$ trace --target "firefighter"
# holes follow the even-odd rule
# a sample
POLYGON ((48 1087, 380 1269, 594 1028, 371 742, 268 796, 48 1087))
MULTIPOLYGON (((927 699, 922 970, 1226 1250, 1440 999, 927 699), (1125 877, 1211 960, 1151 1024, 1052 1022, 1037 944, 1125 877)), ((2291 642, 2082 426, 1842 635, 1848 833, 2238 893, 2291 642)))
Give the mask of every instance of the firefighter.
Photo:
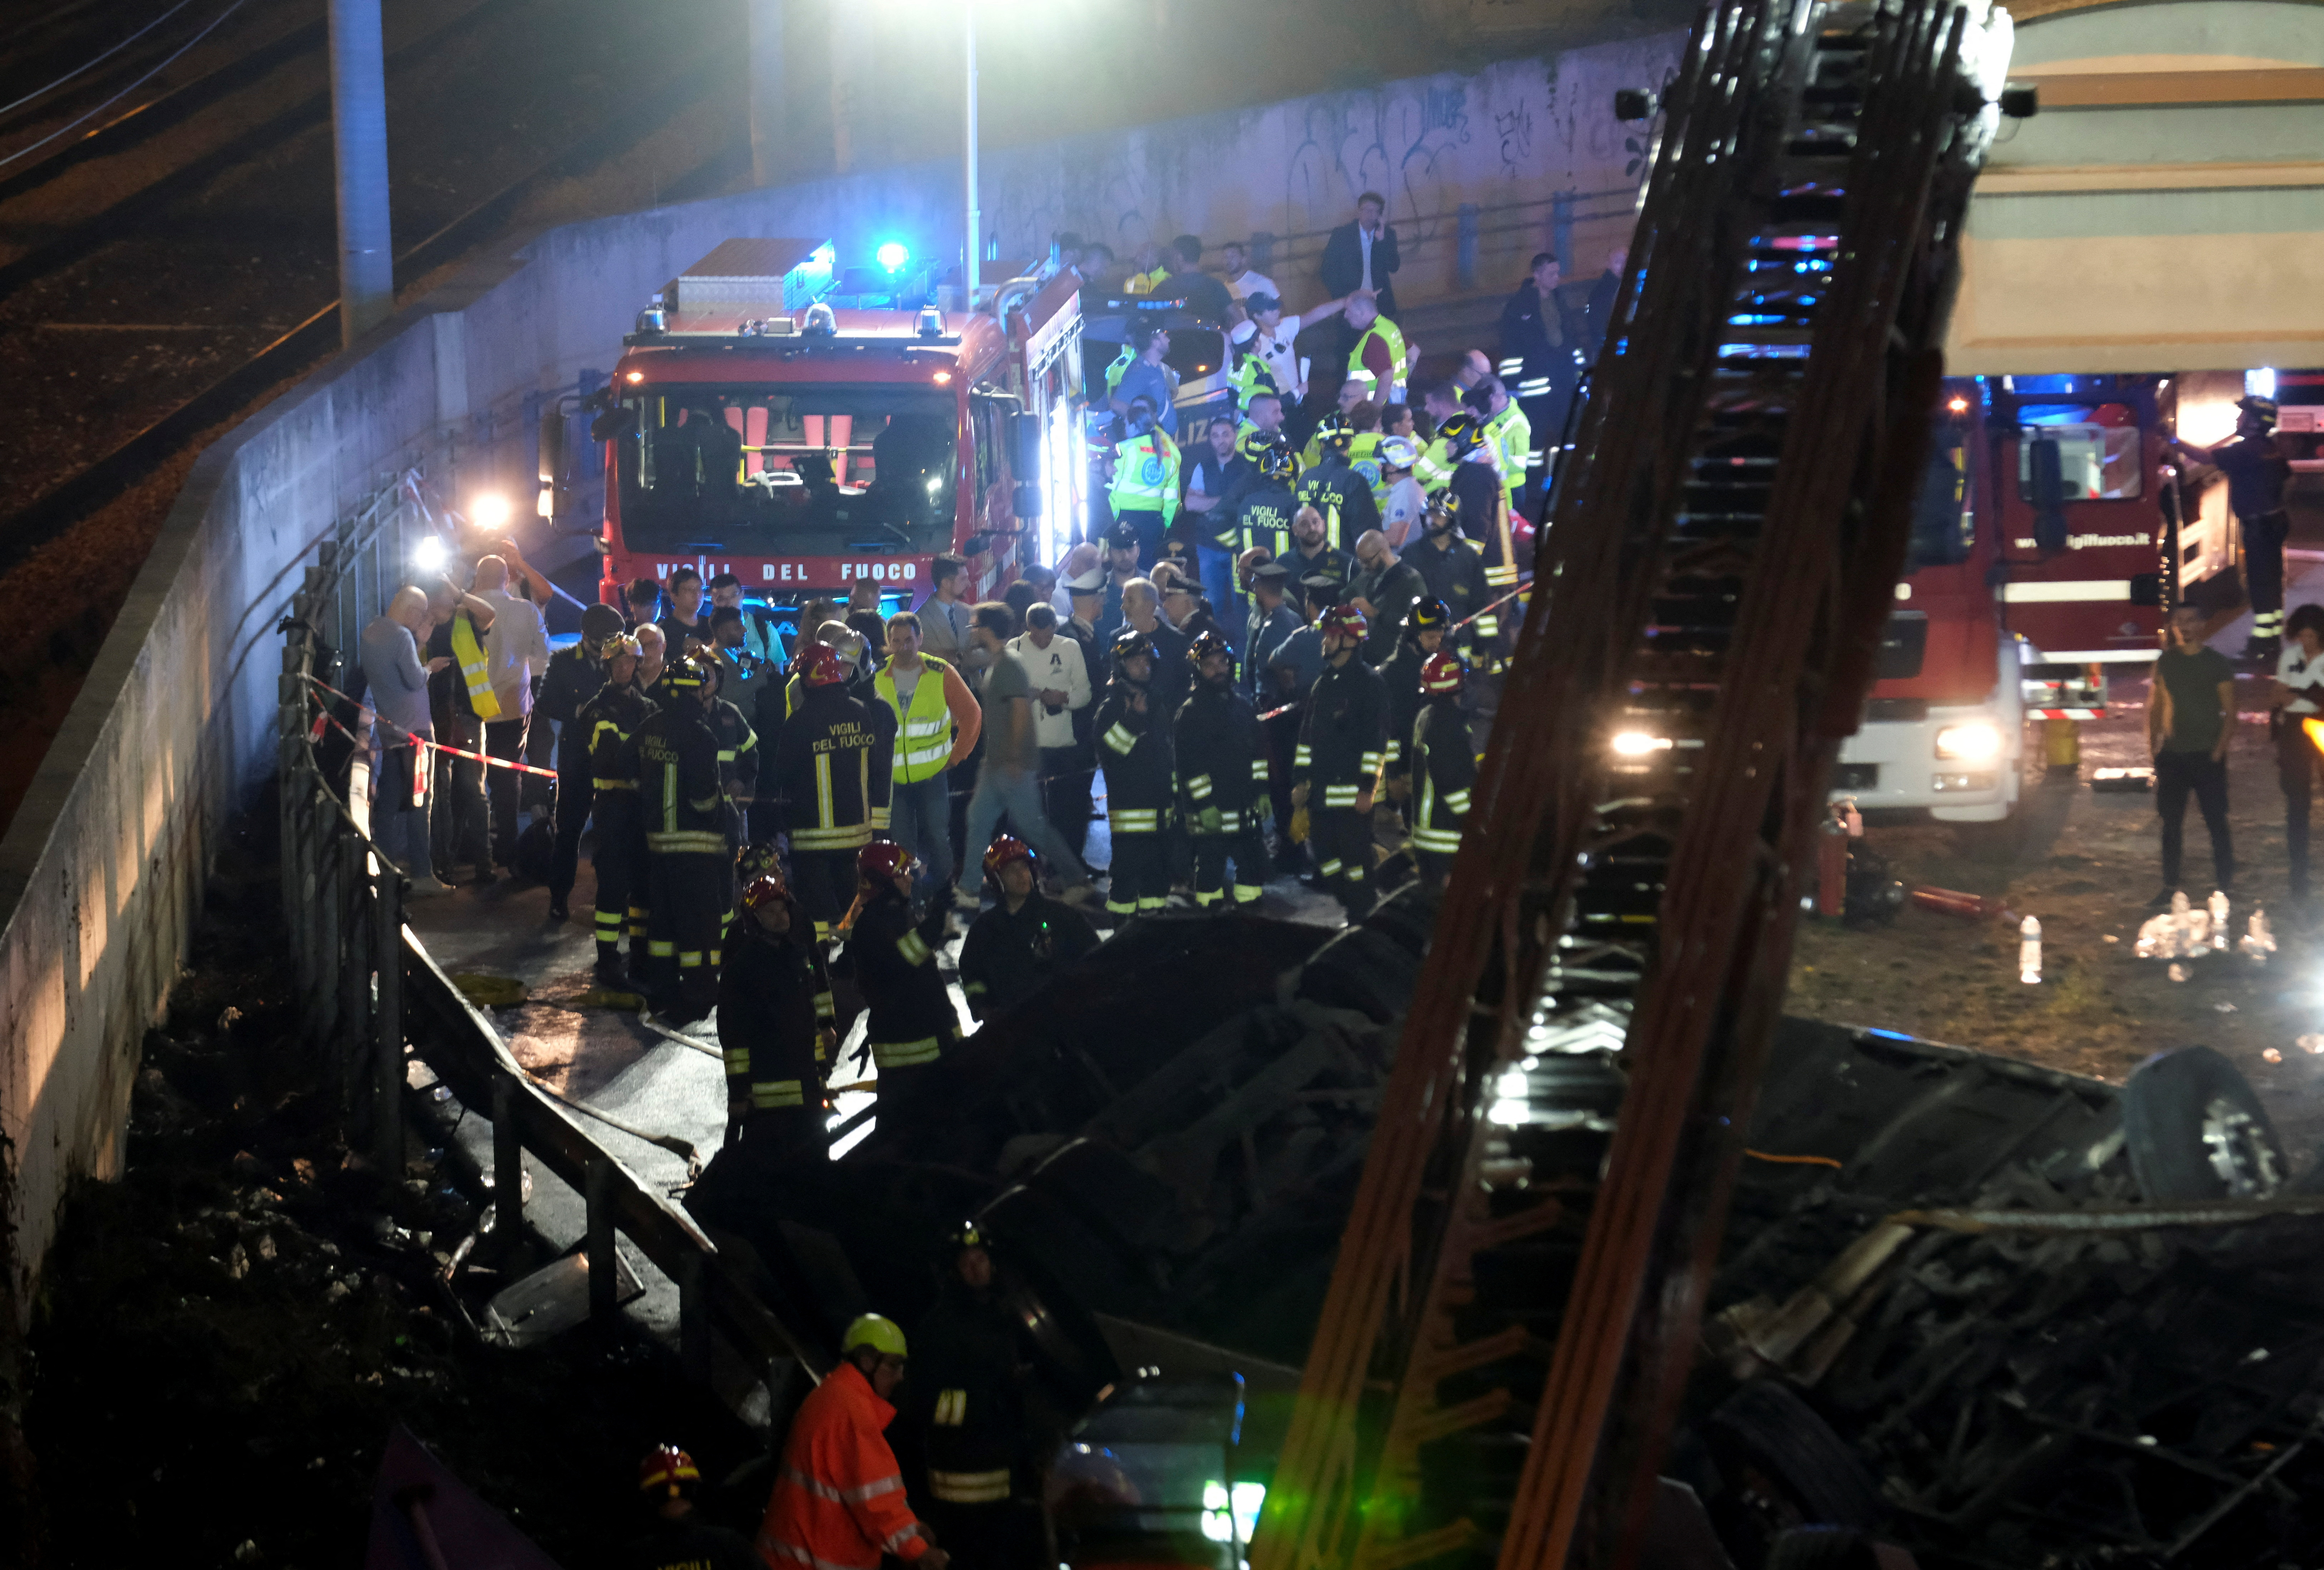
POLYGON ((1231 856, 1236 868, 1231 903, 1250 905, 1260 898, 1268 864, 1259 827, 1267 804, 1269 771, 1266 747, 1253 708, 1236 689, 1233 653, 1215 633, 1206 633, 1192 642, 1185 655, 1195 679, 1193 690, 1176 716, 1173 734, 1179 808, 1194 844, 1193 892, 1197 907, 1209 910, 1227 899, 1224 873, 1231 856))
POLYGON ((1483 550, 1461 531, 1459 501, 1444 491, 1429 500, 1422 537, 1403 550, 1402 559, 1419 573, 1432 596, 1445 605, 1450 623, 1468 623, 1463 632, 1471 647, 1487 650, 1499 648, 1499 612, 1484 609, 1496 596, 1488 581, 1483 550))
POLYGON ((2236 402, 2239 412, 2233 438, 2207 449, 2173 439, 2172 446, 2182 454, 2218 467, 2227 478, 2230 506, 2240 522, 2246 554, 2246 577, 2255 626, 2242 655, 2247 659, 2277 658, 2283 625, 2283 550, 2290 522, 2283 498, 2292 470, 2273 438, 2280 411, 2275 399, 2248 395, 2236 402))
POLYGON ((1034 1444, 1020 1386, 1031 1360, 1015 1316, 995 1291, 995 1268, 985 1235, 971 1222, 950 1230, 939 1261, 942 1274, 936 1302, 914 1330, 915 1354, 909 1408, 926 1455, 927 1514, 944 1541, 976 1570, 1031 1570, 1042 1563, 1043 1527, 1032 1492, 1034 1444))
POLYGON ((1383 681, 1387 718, 1387 735, 1379 790, 1399 807, 1406 823, 1411 822, 1410 746, 1412 725, 1422 705, 1421 671, 1426 661, 1443 647, 1449 621, 1448 609, 1441 599, 1421 599, 1405 617, 1397 649, 1379 669, 1383 681))
POLYGON ((1240 550, 1246 554, 1254 549, 1266 550, 1271 559, 1281 559, 1291 548, 1292 525, 1297 508, 1295 488, 1299 467, 1287 442, 1278 439, 1259 445, 1250 454, 1256 473, 1240 491, 1233 507, 1233 528, 1240 550))
POLYGON ((1480 546, 1487 567, 1487 581, 1498 594, 1516 585, 1517 568, 1502 548, 1507 503, 1497 452, 1487 440, 1482 424, 1465 410, 1439 426, 1437 447, 1443 451, 1450 465, 1448 479, 1441 493, 1456 503, 1453 514, 1466 537, 1480 546))
POLYGON ((681 1023, 702 1018, 715 1006, 724 923, 733 905, 733 853, 726 839, 729 811, 719 767, 719 741, 710 717, 714 694, 708 660, 686 655, 669 663, 661 681, 669 696, 665 706, 641 724, 632 738, 638 770, 638 795, 647 845, 649 987, 659 1009, 681 1023))
POLYGON ((1141 395, 1130 402, 1126 435, 1116 445, 1109 502, 1118 523, 1126 523, 1135 530, 1141 560, 1149 563, 1159 560, 1163 536, 1174 519, 1179 502, 1180 454, 1172 438, 1157 424, 1155 408, 1148 399, 1141 395))
POLYGON ((1374 781, 1380 769, 1385 738, 1385 691, 1379 677, 1358 654, 1368 630, 1363 614, 1342 605, 1327 612, 1321 622, 1325 665, 1308 697, 1294 761, 1294 808, 1306 809, 1311 848, 1320 879, 1343 907, 1351 922, 1361 919, 1370 910, 1371 827, 1374 781))
POLYGON ((604 686, 604 649, 606 641, 622 633, 620 614, 609 605, 596 605, 584 609, 580 641, 549 658, 533 710, 534 724, 553 721, 557 724, 556 790, 553 814, 555 835, 549 881, 549 919, 557 923, 568 919, 567 900, 576 877, 579 843, 590 816, 595 793, 589 771, 589 737, 578 722, 579 709, 604 686))
POLYGON ((742 1138, 771 1140, 783 1153, 824 1158, 827 1151, 823 1078, 837 1041, 825 1017, 830 990, 818 944, 779 873, 770 869, 755 876, 742 894, 742 919, 728 938, 719 977, 716 1022, 729 1086, 727 1142, 742 1138))
POLYGON ((860 889, 842 927, 846 942, 838 968, 860 988, 869 1013, 865 1046, 878 1071, 882 1113, 908 1105, 921 1093, 920 1083, 957 1039, 957 1017, 934 958, 945 936, 947 911, 942 900, 934 901, 927 917, 916 919, 911 900, 914 858, 899 845, 885 839, 867 843, 856 855, 860 889))
POLYGON ((701 658, 711 678, 710 723, 719 741, 718 758, 722 784, 730 806, 727 827, 730 858, 746 843, 746 813, 755 797, 762 760, 757 735, 738 706, 724 697, 725 667, 713 655, 701 658))
POLYGON ((1442 891, 1468 813, 1477 770, 1468 718, 1461 704, 1465 670, 1457 654, 1439 650, 1422 665, 1421 684, 1424 701, 1411 733, 1411 774, 1417 792, 1412 842, 1423 882, 1432 890, 1442 891))
POLYGON ((801 651, 799 679, 802 689, 798 710, 786 721, 777 744, 774 783, 785 800, 793 880, 799 902, 819 939, 826 939, 854 893, 857 853, 873 841, 875 815, 885 816, 892 784, 892 729, 877 724, 867 705, 847 690, 848 668, 841 652, 821 642, 801 651))
POLYGON ((1036 854, 1024 841, 1004 833, 996 837, 983 857, 983 867, 996 892, 996 903, 975 919, 964 938, 958 965, 964 991, 973 1014, 980 1022, 995 1018, 1042 986, 1052 974, 1075 963, 1098 947, 1098 936, 1078 910, 1039 892, 1036 854))
POLYGON ((622 960, 622 938, 626 926, 632 962, 639 958, 647 924, 644 824, 638 803, 638 769, 633 737, 654 710, 634 683, 640 663, 640 642, 633 635, 615 634, 601 644, 605 683, 577 712, 574 731, 586 741, 597 842, 592 857, 596 884, 595 913, 597 974, 616 985, 629 983, 622 960))
POLYGON ((778 1570, 878 1570, 883 1553, 928 1570, 946 1570, 950 1555, 935 1544, 933 1532, 911 1515, 896 1458, 883 1434, 897 1413, 890 1402, 904 1377, 908 1346, 900 1327, 882 1316, 867 1313, 853 1320, 842 1337, 842 1361, 804 1400, 790 1424, 777 1479, 756 1542, 761 1558, 778 1570))
POLYGON ((1094 724, 1103 771, 1113 854, 1106 909, 1118 917, 1162 910, 1168 904, 1170 869, 1167 835, 1172 791, 1170 722, 1154 691, 1155 645, 1149 635, 1127 626, 1117 634, 1111 651, 1114 673, 1094 724))
POLYGON ((1379 526, 1379 508, 1367 478, 1352 466, 1349 456, 1355 434, 1352 425, 1336 414, 1326 419, 1316 432, 1317 462, 1299 477, 1296 497, 1300 504, 1315 508, 1326 522, 1326 539, 1335 548, 1353 551, 1355 541, 1379 526))
POLYGON ((681 1448, 665 1444, 648 1453, 639 1466, 640 1502, 651 1513, 652 1524, 644 1534, 623 1546, 615 1562, 623 1570, 765 1570, 750 1541, 733 1531, 701 1521, 694 1506, 701 1475, 692 1457, 681 1448))

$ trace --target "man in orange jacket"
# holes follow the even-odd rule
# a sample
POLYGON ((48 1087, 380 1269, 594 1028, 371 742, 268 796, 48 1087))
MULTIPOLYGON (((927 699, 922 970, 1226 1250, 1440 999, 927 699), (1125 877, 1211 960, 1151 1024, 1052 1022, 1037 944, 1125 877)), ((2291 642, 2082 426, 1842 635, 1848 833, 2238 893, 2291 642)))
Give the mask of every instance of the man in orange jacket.
POLYGON ((868 1313, 853 1321, 843 1338, 843 1361, 802 1404, 791 1426, 777 1482, 756 1541, 760 1556, 774 1570, 877 1570, 884 1553, 927 1570, 946 1570, 950 1556, 936 1546, 929 1528, 915 1518, 906 1498, 899 1467, 883 1433, 898 1411, 890 1400, 903 1376, 908 1347, 900 1326, 881 1316, 868 1313))

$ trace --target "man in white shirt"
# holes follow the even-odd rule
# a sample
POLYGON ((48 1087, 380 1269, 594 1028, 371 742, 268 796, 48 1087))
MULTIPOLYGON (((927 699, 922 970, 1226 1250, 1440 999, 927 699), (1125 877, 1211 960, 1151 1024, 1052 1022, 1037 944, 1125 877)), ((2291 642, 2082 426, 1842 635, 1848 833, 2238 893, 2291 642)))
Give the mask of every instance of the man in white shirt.
POLYGON ((1252 291, 1241 300, 1251 319, 1235 327, 1229 336, 1236 349, 1259 356, 1282 396, 1295 406, 1305 399, 1306 388, 1305 367, 1296 350, 1296 338, 1303 329, 1342 313, 1349 300, 1346 297, 1326 301, 1300 315, 1284 316, 1279 296, 1270 290, 1252 291))
POLYGON ((1038 603, 1026 609, 1026 632, 1007 643, 1030 680, 1044 805, 1051 824, 1075 846, 1084 841, 1091 794, 1087 767, 1076 737, 1075 716, 1092 702, 1093 693, 1084 652, 1077 639, 1060 634, 1058 619, 1049 605, 1038 603))
POLYGON ((1230 240, 1221 246, 1224 282, 1235 300, 1247 302, 1250 296, 1255 293, 1263 293, 1279 300, 1280 292, 1272 278, 1248 269, 1246 248, 1242 243, 1230 240))
POLYGON ((1381 529, 1395 550, 1401 552, 1415 528, 1420 527, 1428 509, 1425 493, 1412 473, 1418 460, 1418 445, 1410 436, 1384 437, 1375 450, 1382 473, 1381 529))
MULTIPOLYGON (((494 614, 484 635, 484 651, 498 716, 485 722, 485 752, 493 758, 513 762, 521 756, 532 702, 534 679, 545 671, 549 654, 540 611, 530 601, 507 591, 509 568, 500 556, 489 555, 478 559, 473 593, 491 606, 494 614)), ((513 866, 521 777, 510 768, 491 768, 487 779, 493 856, 499 867, 513 866)))

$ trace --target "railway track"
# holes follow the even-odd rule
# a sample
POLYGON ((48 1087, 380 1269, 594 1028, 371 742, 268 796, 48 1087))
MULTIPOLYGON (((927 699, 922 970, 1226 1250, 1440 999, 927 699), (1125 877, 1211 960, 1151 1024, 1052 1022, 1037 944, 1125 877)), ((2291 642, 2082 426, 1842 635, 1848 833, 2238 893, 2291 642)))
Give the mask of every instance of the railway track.
MULTIPOLYGON (((23 505, 0 519, 0 571, 64 532, 268 390, 323 359, 338 346, 327 85, 115 200, 87 220, 0 265, 0 374, 49 392, 18 448, 23 505)), ((497 46, 539 36, 543 0, 485 0, 390 55, 391 133, 396 134, 396 232, 422 236, 399 251, 395 276, 403 287, 489 237, 540 190, 604 165, 718 87, 725 54, 714 46, 651 50, 652 28, 642 25, 532 50, 521 65, 497 46), (575 84, 611 87, 609 112, 567 115, 568 134, 524 134, 515 145, 494 139, 493 121, 509 105, 545 106, 575 84), (435 123, 466 118, 472 137, 435 123), (498 96, 475 90, 488 78, 498 96)), ((710 189, 738 165, 739 149, 727 144, 658 189, 665 199, 710 189)), ((158 103, 109 132, 114 151, 165 131, 200 106, 189 101, 181 109, 158 103)), ((296 53, 297 29, 260 47, 279 63, 296 53)), ((16 206, 0 183, 0 226, 16 206)), ((232 95, 231 75, 211 100, 232 95)))

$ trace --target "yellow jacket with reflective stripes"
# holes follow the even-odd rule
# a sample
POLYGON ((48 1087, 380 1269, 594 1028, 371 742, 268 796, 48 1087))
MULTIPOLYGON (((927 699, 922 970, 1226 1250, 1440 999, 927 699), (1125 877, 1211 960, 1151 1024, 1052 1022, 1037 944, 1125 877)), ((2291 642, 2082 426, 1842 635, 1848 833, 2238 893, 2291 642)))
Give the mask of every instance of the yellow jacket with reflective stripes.
POLYGON ((475 713, 481 721, 500 718, 501 709, 492 686, 489 660, 471 620, 465 614, 456 613, 450 624, 450 642, 475 713))
POLYGON ((911 784, 931 778, 949 766, 956 733, 948 690, 950 679, 958 679, 950 664, 936 656, 922 655, 924 669, 908 704, 900 698, 890 663, 883 663, 874 678, 875 692, 898 716, 891 771, 895 782, 911 784))

